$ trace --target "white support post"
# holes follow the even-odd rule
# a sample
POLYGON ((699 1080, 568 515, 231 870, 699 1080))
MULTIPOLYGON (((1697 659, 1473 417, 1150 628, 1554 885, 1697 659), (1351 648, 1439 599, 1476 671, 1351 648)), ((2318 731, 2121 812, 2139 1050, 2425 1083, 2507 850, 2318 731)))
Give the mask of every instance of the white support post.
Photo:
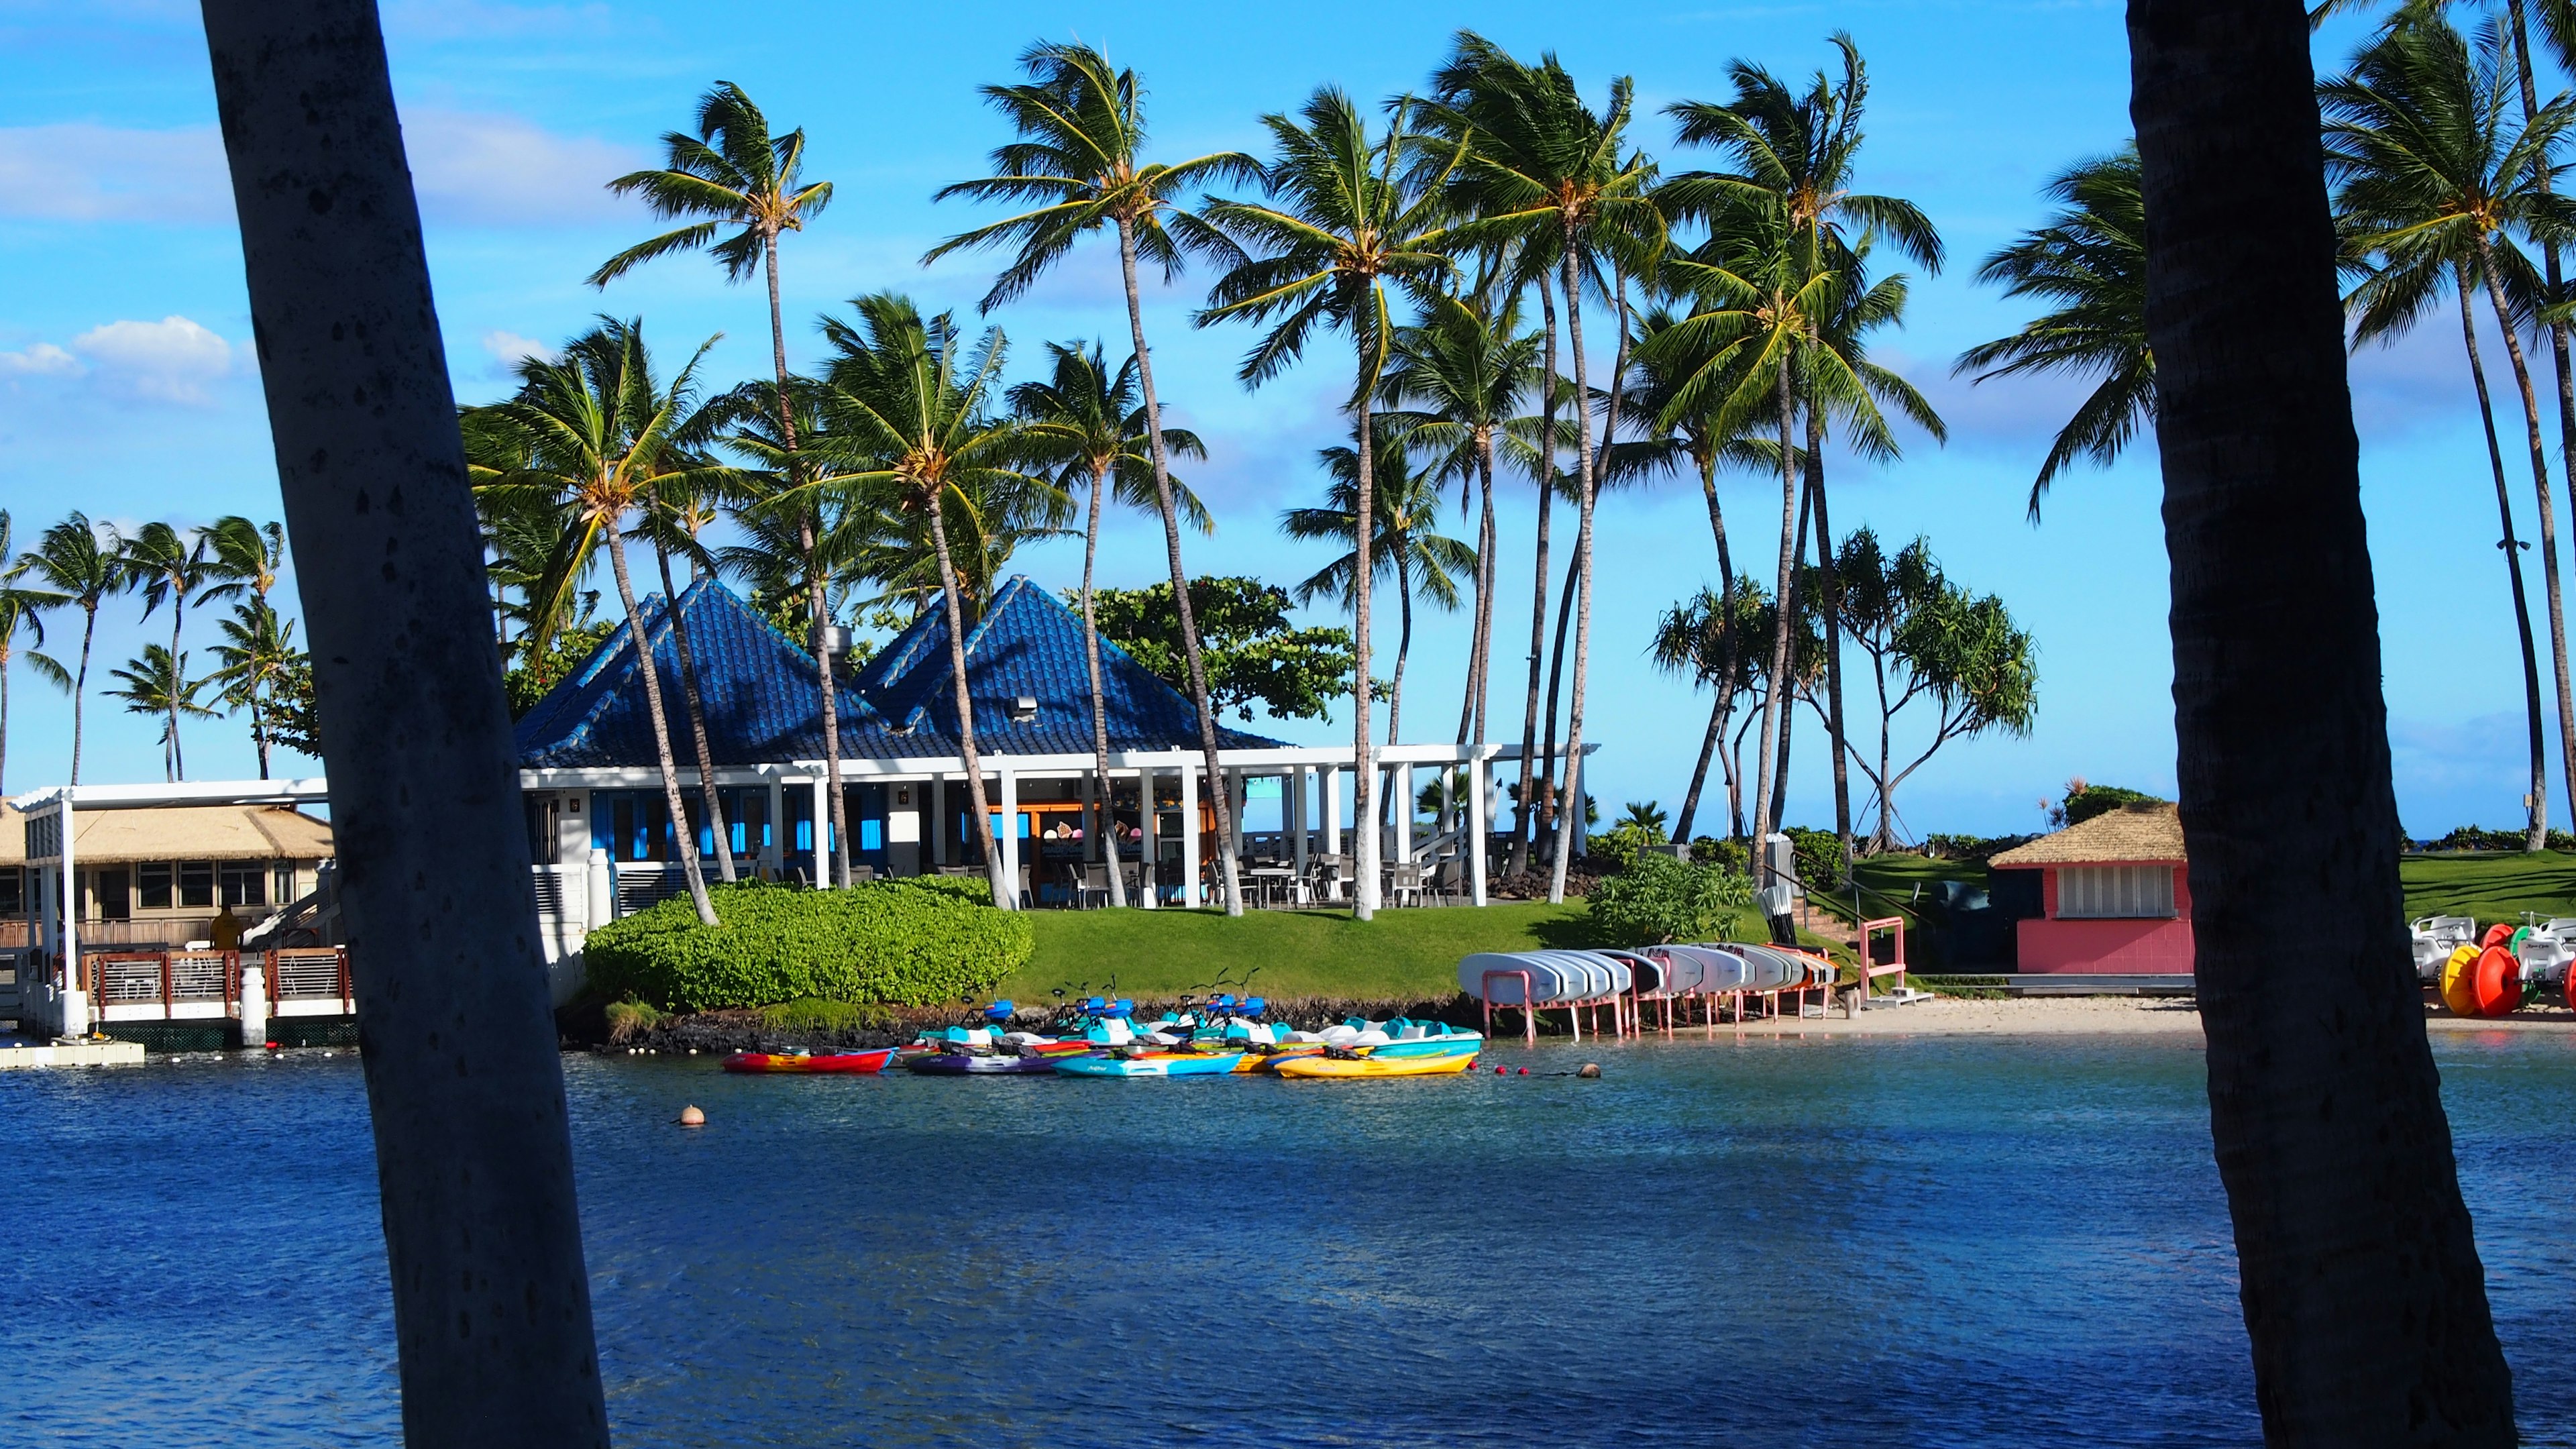
POLYGON ((768 783, 767 826, 768 842, 761 850, 760 859, 764 872, 773 877, 783 877, 786 871, 788 848, 783 829, 785 814, 785 786, 780 779, 773 777, 768 783))
POLYGON ((70 788, 63 789, 56 811, 59 825, 59 896, 61 915, 60 941, 65 974, 61 997, 59 1035, 66 1037, 87 1036, 91 1027, 88 995, 85 990, 79 950, 79 893, 74 858, 76 821, 70 788))
POLYGON ((1489 772, 1489 762, 1482 758, 1472 756, 1465 769, 1467 787, 1467 856, 1472 905, 1482 907, 1487 904, 1489 772))
POLYGON ((1008 768, 997 770, 1000 819, 995 828, 1001 859, 1005 895, 1015 907, 1020 903, 1020 847, 1018 829, 1017 775, 1008 768))
POLYGON ((812 782, 811 874, 809 879, 818 889, 830 886, 829 863, 833 855, 829 838, 831 827, 828 790, 831 783, 819 773, 812 782))
POLYGON ((1148 767, 1139 770, 1141 838, 1139 842, 1141 907, 1147 909, 1158 908, 1158 819, 1155 771, 1148 767))
POLYGON ((615 872, 608 850, 593 846, 586 861, 584 903, 584 933, 602 928, 616 918, 615 872))
POLYGON ((1307 766, 1294 766, 1282 786, 1287 792, 1287 825, 1292 841, 1294 867, 1301 882, 1306 878, 1309 860, 1307 792, 1311 773, 1307 766))
POLYGON ((1396 864, 1410 865, 1414 862, 1412 824, 1414 798, 1413 767, 1410 763, 1401 763, 1394 768, 1394 786, 1389 803, 1394 835, 1392 858, 1396 864))
POLYGON ((1317 771, 1321 804, 1323 854, 1340 855, 1345 853, 1341 838, 1340 769, 1333 765, 1323 765, 1317 771))
POLYGON ((1198 780, 1197 768, 1186 765, 1180 770, 1180 786, 1182 905, 1193 910, 1202 904, 1199 874, 1201 859, 1201 840, 1198 780))
POLYGON ((239 1027, 241 1047, 255 1050, 265 1046, 269 1039, 267 1029, 269 1013, 268 988, 265 976, 265 964, 268 959, 266 952, 243 952, 240 958, 239 1027))

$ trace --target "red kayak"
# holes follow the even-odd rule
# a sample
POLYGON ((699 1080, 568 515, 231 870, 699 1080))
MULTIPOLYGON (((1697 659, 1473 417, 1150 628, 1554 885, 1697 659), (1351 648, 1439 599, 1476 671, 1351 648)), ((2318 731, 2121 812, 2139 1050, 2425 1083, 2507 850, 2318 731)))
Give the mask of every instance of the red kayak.
POLYGON ((890 1047, 863 1051, 808 1055, 737 1052, 726 1057, 723 1066, 727 1072, 771 1074, 879 1074, 902 1049, 890 1047))

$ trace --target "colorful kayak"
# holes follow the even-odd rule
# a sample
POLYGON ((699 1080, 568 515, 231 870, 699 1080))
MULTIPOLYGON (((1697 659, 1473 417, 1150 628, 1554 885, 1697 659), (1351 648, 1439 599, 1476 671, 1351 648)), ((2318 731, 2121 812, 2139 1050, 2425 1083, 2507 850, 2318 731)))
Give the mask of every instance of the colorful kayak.
POLYGON ((733 1053, 724 1060, 723 1067, 727 1072, 769 1074, 877 1074, 882 1073, 901 1048, 882 1048, 874 1050, 805 1055, 744 1052, 733 1053))
POLYGON ((1301 1057, 1280 1062, 1276 1069, 1278 1076, 1296 1079, 1327 1079, 1405 1077, 1466 1073, 1473 1066, 1478 1054, 1471 1050, 1429 1055, 1385 1055, 1383 1047, 1365 1057, 1351 1058, 1324 1056, 1301 1057))
POLYGON ((912 1072, 927 1075, 1031 1074, 1051 1072, 1059 1057, 1045 1053, 1015 1054, 976 1054, 960 1053, 934 1053, 911 1058, 905 1064, 912 1072))
POLYGON ((1053 1070, 1063 1075, 1126 1078, 1218 1075, 1234 1073, 1246 1054, 1237 1051, 1212 1053, 1148 1052, 1127 1056, 1100 1054, 1059 1057, 1052 1061, 1053 1070))

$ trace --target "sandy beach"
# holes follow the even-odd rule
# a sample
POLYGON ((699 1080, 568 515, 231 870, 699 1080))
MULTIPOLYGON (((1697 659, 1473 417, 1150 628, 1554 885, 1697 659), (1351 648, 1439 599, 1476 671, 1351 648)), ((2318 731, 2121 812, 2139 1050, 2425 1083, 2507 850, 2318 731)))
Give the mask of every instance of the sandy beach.
MULTIPOLYGON (((1899 1007, 1882 1007, 1863 1011, 1856 1019, 1846 1018, 1838 1004, 1824 1019, 1787 1014, 1774 1018, 1751 1018, 1740 1025, 1720 1021, 1717 1034, 1896 1035, 2101 1035, 2200 1034, 2201 1024, 2195 1002, 2189 997, 2101 996, 1979 999, 1937 998, 1899 1007)), ((2533 1007, 2506 1019, 2463 1019, 2443 1013, 2428 1014, 2425 1027, 2432 1032, 2540 1031, 2576 1032, 2576 1012, 2557 1006, 2533 1007)), ((1704 1037, 1707 1029, 1695 1022, 1687 1028, 1675 1026, 1675 1038, 1704 1037)), ((1498 1020, 1497 1036, 1509 1034, 1498 1020)), ((1650 1013, 1649 1028, 1661 1034, 1650 1013)))

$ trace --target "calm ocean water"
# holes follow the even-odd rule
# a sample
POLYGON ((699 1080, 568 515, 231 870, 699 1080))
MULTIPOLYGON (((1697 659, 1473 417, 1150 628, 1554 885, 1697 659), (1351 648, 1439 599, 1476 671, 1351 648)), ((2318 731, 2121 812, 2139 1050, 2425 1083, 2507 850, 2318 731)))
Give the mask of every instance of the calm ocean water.
MULTIPOLYGON (((2197 1039, 1950 1040, 1792 1040, 1497 1052, 1538 1072, 1602 1060, 1605 1080, 1487 1077, 1390 1082, 727 1079, 709 1058, 566 1058, 611 1421, 622 1445, 1275 1444, 2206 1445, 2257 1441, 2225 1210, 2210 1158, 2197 1039), (711 1115, 703 1132, 667 1125, 689 1100, 711 1115)), ((0 1075, 1 1219, 13 1248, 0 1321, 0 1444, 384 1444, 398 1439, 389 1311, 358 1062, 314 1053, 262 1060, 189 1059, 114 1072, 0 1075)), ((2576 1237, 2566 1226, 2576 1171, 2576 1039, 2496 1033, 2435 1044, 2528 1444, 2576 1444, 2576 1237)))

